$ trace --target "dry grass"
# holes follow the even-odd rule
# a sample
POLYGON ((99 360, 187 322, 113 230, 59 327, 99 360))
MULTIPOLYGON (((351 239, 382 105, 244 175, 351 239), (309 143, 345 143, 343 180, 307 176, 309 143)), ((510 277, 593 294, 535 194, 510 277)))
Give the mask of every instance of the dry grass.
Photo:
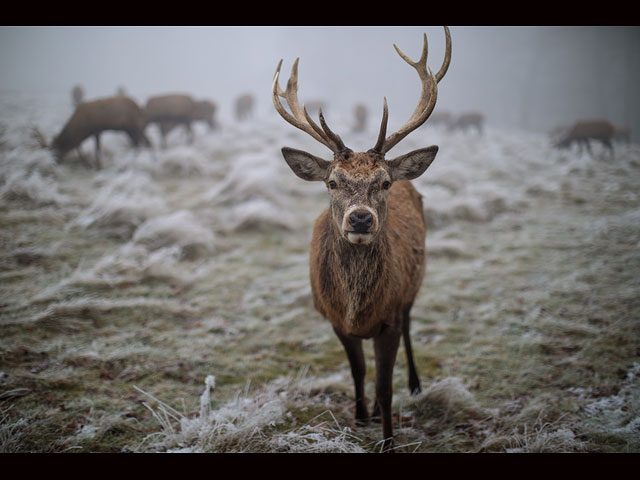
MULTIPOLYGON (((0 245, 0 450, 6 452, 235 451, 378 452, 381 426, 354 424, 351 377, 343 350, 330 328, 313 309, 308 282, 307 253, 312 221, 327 203, 322 187, 299 181, 285 166, 276 148, 286 143, 311 150, 307 139, 258 123, 205 136, 201 131, 192 148, 173 138, 167 151, 133 153, 118 136, 104 138, 105 169, 97 174, 72 157, 60 166, 34 145, 27 128, 7 128, 0 144, 0 245)), ((414 398, 407 395, 405 354, 400 353, 394 374, 396 449, 403 452, 640 452, 640 324, 639 320, 640 222, 640 149, 620 146, 615 161, 552 151, 542 136, 489 130, 483 138, 432 132, 441 149, 438 160, 418 183, 430 222, 427 276, 413 312, 412 339, 424 391, 414 398)), ((367 393, 373 393, 373 354, 368 347, 367 393)), ((424 146, 424 137, 407 138, 407 149, 424 146)))

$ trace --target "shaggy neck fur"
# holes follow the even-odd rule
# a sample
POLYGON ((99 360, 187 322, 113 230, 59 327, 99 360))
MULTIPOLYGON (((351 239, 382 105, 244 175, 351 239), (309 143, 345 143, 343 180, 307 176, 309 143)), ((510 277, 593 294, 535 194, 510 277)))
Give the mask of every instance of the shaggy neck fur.
POLYGON ((385 261, 389 255, 389 244, 385 230, 381 231, 372 243, 365 245, 356 245, 343 238, 333 222, 328 222, 328 227, 324 237, 324 257, 321 263, 323 296, 331 302, 337 310, 342 311, 345 324, 350 328, 358 330, 366 327, 366 322, 373 316, 371 311, 378 301, 387 272, 385 266, 385 261))

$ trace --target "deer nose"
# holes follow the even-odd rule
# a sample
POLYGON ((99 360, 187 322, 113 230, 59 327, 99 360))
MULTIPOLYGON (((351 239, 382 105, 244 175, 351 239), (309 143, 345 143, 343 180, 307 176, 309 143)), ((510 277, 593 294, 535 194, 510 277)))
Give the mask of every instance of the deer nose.
POLYGON ((372 224, 373 220, 372 214, 367 211, 355 211, 349 215, 349 223, 350 225, 356 233, 367 233, 372 224))

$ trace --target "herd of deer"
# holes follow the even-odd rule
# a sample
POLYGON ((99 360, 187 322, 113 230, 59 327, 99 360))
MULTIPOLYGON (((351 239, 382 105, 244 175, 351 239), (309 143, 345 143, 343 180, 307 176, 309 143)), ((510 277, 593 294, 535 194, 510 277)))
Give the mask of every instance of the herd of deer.
MULTIPOLYGON (((432 117, 438 94, 438 84, 448 71, 452 49, 449 29, 445 27, 445 53, 442 65, 435 75, 427 65, 427 37, 425 33, 421 57, 415 62, 394 45, 399 56, 415 70, 421 83, 421 95, 411 117, 396 131, 387 135, 388 106, 384 98, 381 124, 375 146, 364 152, 353 152, 327 124, 320 106, 318 110, 319 126, 298 99, 298 58, 293 65, 284 91, 279 84, 282 59, 278 65, 272 82, 272 99, 276 110, 285 121, 306 133, 330 150, 332 157, 326 159, 289 147, 281 148, 284 159, 295 175, 304 180, 323 182, 327 189, 330 204, 315 221, 310 248, 310 281, 314 306, 330 323, 346 352, 355 388, 355 417, 358 424, 378 419, 382 425, 383 451, 391 451, 393 446, 392 407, 392 375, 401 337, 403 341, 407 362, 409 391, 415 395, 422 390, 413 355, 410 336, 410 312, 421 286, 426 266, 425 240, 427 227, 423 212, 422 198, 410 181, 422 175, 432 163, 438 151, 437 145, 418 149, 391 159, 385 157, 390 150, 429 119, 446 122, 449 128, 482 127, 482 117, 469 115, 455 119, 432 117), (365 361, 362 339, 372 339, 375 355, 375 402, 370 416, 365 393, 365 361), (281 98, 286 100, 288 110, 282 105, 281 98)), ((73 115, 51 146, 62 155, 93 134, 99 151, 99 132, 109 129, 122 130, 128 134, 134 144, 149 143, 143 131, 149 122, 159 123, 163 136, 176 125, 205 119, 212 129, 215 105, 209 102, 197 102, 185 96, 150 98, 144 110, 125 95, 79 104, 73 115)), ((609 147, 616 130, 606 122, 579 123, 562 132, 556 143, 558 148, 597 139, 609 147)), ((247 116, 252 99, 246 97, 238 103, 242 106, 240 116, 247 116)))
MULTIPOLYGON (((134 147, 152 145, 146 134, 146 128, 152 124, 157 124, 161 137, 161 145, 165 148, 167 135, 176 127, 183 126, 191 143, 194 138, 192 124, 196 122, 205 122, 211 131, 218 127, 215 118, 217 107, 216 103, 210 100, 196 100, 186 94, 169 94, 153 96, 141 107, 120 88, 115 96, 107 97, 84 102, 84 90, 79 84, 72 88, 71 94, 74 111, 58 135, 49 143, 38 128, 34 127, 33 132, 42 147, 50 148, 57 160, 61 160, 67 153, 75 149, 80 158, 84 160, 78 147, 87 139, 93 136, 95 140, 95 160, 97 168, 101 168, 101 159, 100 136, 104 131, 120 131, 128 135, 134 147)), ((254 106, 254 100, 252 94, 246 94, 239 97, 236 102, 236 116, 240 121, 250 116, 254 106)))

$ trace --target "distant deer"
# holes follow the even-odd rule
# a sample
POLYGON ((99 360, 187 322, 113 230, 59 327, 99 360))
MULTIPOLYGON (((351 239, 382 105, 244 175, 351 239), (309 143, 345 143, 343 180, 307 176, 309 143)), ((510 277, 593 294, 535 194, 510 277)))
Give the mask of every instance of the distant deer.
POLYGON ((84 96, 85 96, 83 87, 80 85, 75 85, 72 89, 71 94, 73 107, 75 108, 84 100, 84 96))
POLYGON ((142 111, 135 101, 125 96, 114 96, 80 103, 61 131, 53 140, 50 146, 58 160, 62 159, 66 153, 73 149, 77 149, 80 157, 84 161, 79 151, 79 147, 84 140, 92 136, 95 138, 96 168, 101 169, 101 159, 100 136, 102 132, 111 130, 125 132, 136 147, 140 144, 151 146, 144 133, 144 117, 142 111))
POLYGON ((368 112, 367 107, 363 104, 358 103, 354 107, 353 111, 355 119, 355 123, 353 129, 353 131, 357 133, 365 131, 368 112))
POLYGON ((440 125, 448 128, 451 123, 453 119, 452 114, 448 111, 434 111, 428 120, 428 124, 433 126, 440 125))
POLYGON ((162 147, 166 147, 166 138, 170 131, 179 125, 184 126, 188 136, 189 143, 193 143, 194 137, 192 126, 193 122, 202 120, 206 122, 212 130, 215 126, 214 116, 216 109, 216 104, 210 101, 195 101, 190 95, 184 94, 166 94, 152 97, 148 99, 144 111, 146 125, 154 123, 158 125, 161 135, 162 147))
POLYGON ((212 131, 218 127, 218 125, 215 118, 215 114, 217 110, 217 104, 210 100, 197 100, 195 103, 195 107, 193 117, 193 121, 200 121, 205 122, 208 126, 210 131, 212 131))
POLYGON ((483 134, 484 116, 480 113, 474 112, 470 112, 461 114, 454 118, 449 122, 448 129, 450 131, 463 130, 461 131, 465 132, 469 129, 475 129, 479 134, 483 134))
POLYGON ((388 114, 386 97, 384 101, 383 116, 377 141, 373 148, 365 152, 354 152, 345 146, 341 138, 330 130, 320 110, 319 115, 320 127, 311 119, 304 105, 300 107, 297 96, 298 84, 298 59, 294 62, 285 92, 281 90, 278 81, 282 60, 278 65, 272 85, 272 97, 275 108, 284 119, 333 151, 333 160, 325 160, 306 152, 287 147, 281 148, 284 159, 296 175, 307 181, 322 181, 327 185, 330 206, 316 219, 310 247, 310 279, 314 306, 330 323, 345 349, 350 363, 355 389, 355 418, 362 423, 370 418, 364 393, 365 363, 362 346, 362 339, 373 338, 376 368, 374 417, 381 415, 385 451, 392 446, 392 375, 401 336, 403 337, 408 366, 409 389, 414 394, 420 393, 421 388, 413 357, 410 338, 410 312, 425 273, 426 257, 425 245, 426 227, 421 197, 409 181, 420 176, 434 160, 439 147, 433 146, 413 151, 390 160, 385 159, 385 154, 429 118, 437 100, 437 84, 446 74, 451 58, 451 42, 449 30, 445 26, 446 52, 442 67, 436 75, 427 70, 427 38, 425 33, 421 58, 415 63, 394 45, 398 54, 417 71, 422 84, 421 97, 411 117, 398 131, 386 137, 388 114), (291 114, 282 106, 279 96, 287 100, 291 114))
POLYGON ((602 143, 610 152, 613 156, 613 145, 612 141, 615 133, 615 128, 611 123, 605 120, 582 120, 575 123, 569 128, 555 141, 554 146, 561 149, 569 149, 574 143, 578 144, 580 153, 584 152, 582 151, 584 146, 592 157, 593 155, 590 142, 592 140, 602 143))
POLYGON ((629 145, 631 138, 631 133, 629 125, 614 125, 615 132, 613 138, 614 141, 623 143, 629 145))
POLYGON ((248 119, 251 115, 253 111, 255 101, 252 94, 247 93, 240 96, 236 99, 235 104, 235 112, 237 120, 242 121, 248 119))

